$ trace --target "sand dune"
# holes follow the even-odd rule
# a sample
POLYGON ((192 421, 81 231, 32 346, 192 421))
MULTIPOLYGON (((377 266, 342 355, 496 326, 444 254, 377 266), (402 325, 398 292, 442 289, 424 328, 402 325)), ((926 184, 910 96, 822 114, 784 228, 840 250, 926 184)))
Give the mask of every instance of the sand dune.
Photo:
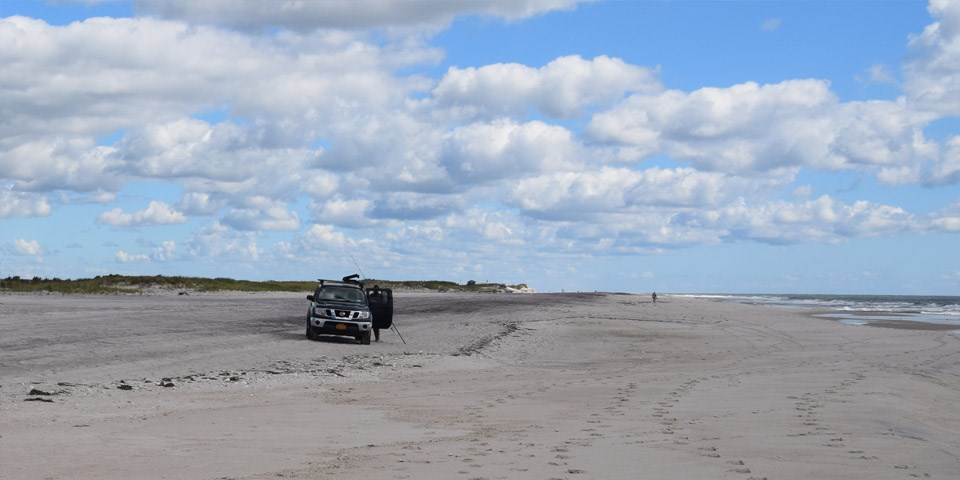
POLYGON ((833 479, 960 478, 960 336, 950 332, 848 326, 786 310, 665 297, 654 306, 647 297, 595 294, 482 295, 399 293, 396 320, 407 345, 393 332, 383 333, 384 342, 365 347, 342 339, 305 340, 302 326, 306 305, 303 295, 282 294, 118 297, 0 296, 0 478, 7 479, 224 479, 308 478, 399 479, 833 479))

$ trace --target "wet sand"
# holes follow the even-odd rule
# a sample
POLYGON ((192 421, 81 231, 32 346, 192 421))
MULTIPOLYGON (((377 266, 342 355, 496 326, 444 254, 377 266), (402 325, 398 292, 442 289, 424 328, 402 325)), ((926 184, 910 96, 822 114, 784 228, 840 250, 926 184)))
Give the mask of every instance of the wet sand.
POLYGON ((875 320, 867 323, 867 326, 885 328, 889 328, 911 330, 924 330, 935 331, 960 332, 958 325, 926 322, 907 320, 875 320))
POLYGON ((798 479, 957 478, 960 467, 960 336, 952 332, 851 326, 787 310, 666 296, 653 305, 646 296, 589 294, 480 295, 397 293, 397 323, 407 345, 393 331, 383 332, 383 342, 367 346, 333 336, 316 342, 304 339, 305 294, 230 294, 187 296, 0 296, 0 478, 7 479, 206 479, 326 478, 383 479, 426 478, 458 479, 798 479))

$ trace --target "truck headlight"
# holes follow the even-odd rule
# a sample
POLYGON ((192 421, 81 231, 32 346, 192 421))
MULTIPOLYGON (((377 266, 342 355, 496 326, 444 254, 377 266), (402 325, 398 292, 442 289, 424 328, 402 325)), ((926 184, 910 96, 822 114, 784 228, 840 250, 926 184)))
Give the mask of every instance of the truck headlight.
POLYGON ((360 311, 358 317, 360 319, 366 319, 370 318, 370 312, 368 311, 360 311))

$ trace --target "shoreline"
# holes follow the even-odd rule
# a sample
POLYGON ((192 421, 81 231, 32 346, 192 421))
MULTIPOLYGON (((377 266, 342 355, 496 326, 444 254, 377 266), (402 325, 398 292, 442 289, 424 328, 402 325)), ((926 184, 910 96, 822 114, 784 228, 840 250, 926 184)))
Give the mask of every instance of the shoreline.
POLYGON ((866 311, 856 312, 845 311, 794 309, 798 314, 815 319, 830 321, 848 327, 867 327, 906 330, 937 331, 952 332, 960 334, 960 325, 948 323, 940 323, 909 319, 904 319, 902 315, 892 313, 870 312, 866 311), (891 317, 889 318, 872 318, 874 317, 891 317))
POLYGON ((956 325, 908 320, 870 320, 865 325, 870 327, 896 329, 911 330, 934 331, 945 331, 949 332, 960 333, 960 325, 956 325))

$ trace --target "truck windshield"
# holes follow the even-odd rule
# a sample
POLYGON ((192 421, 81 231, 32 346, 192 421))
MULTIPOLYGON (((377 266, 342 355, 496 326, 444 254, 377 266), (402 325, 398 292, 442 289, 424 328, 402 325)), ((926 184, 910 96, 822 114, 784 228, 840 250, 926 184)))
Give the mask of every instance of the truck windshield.
POLYGON ((364 303, 364 295, 362 291, 358 289, 333 286, 325 286, 317 290, 315 296, 317 299, 324 300, 348 302, 353 303, 364 303))

